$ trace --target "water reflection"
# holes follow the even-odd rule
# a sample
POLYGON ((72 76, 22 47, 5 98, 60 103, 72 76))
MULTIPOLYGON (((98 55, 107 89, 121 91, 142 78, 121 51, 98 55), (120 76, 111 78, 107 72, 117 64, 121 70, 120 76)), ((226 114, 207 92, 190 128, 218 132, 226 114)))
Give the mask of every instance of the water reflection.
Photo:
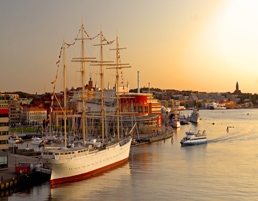
POLYGON ((81 200, 79 199, 88 200, 100 200, 101 195, 104 198, 114 195, 117 190, 122 186, 124 182, 130 180, 130 175, 131 175, 129 166, 128 162, 124 164, 111 170, 85 180, 59 185, 51 186, 49 200, 60 200, 64 201, 69 200, 81 200), (99 195, 96 198, 96 192, 99 195))

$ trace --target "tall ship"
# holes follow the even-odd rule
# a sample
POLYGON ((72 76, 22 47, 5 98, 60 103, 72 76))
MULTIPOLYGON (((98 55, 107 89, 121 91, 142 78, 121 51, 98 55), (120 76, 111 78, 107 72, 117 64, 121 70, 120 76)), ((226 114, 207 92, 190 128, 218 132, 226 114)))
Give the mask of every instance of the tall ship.
MULTIPOLYGON (((106 41, 102 34, 102 30, 98 35, 100 38, 100 61, 93 61, 93 59, 85 57, 84 52, 84 41, 88 38, 84 36, 84 34, 88 35, 84 28, 83 22, 80 29, 81 33, 81 38, 77 38, 74 40, 81 40, 81 57, 79 58, 72 59, 72 61, 79 62, 81 63, 82 87, 82 93, 81 97, 82 107, 81 111, 82 139, 79 143, 75 144, 75 137, 72 143, 68 144, 68 135, 66 129, 67 116, 66 93, 66 69, 65 54, 66 44, 64 41, 62 48, 63 52, 64 86, 63 120, 64 124, 64 143, 60 146, 45 147, 42 152, 41 157, 43 164, 51 170, 50 184, 53 185, 78 180, 89 177, 122 164, 128 161, 132 139, 131 134, 134 127, 129 131, 125 133, 121 132, 120 124, 121 118, 119 107, 118 92, 116 92, 116 109, 111 113, 105 110, 104 91, 104 72, 103 67, 108 64, 103 61, 102 50, 103 42, 106 41), (101 110, 97 113, 93 114, 86 110, 87 101, 85 101, 87 94, 85 91, 84 77, 85 71, 85 62, 91 62, 91 61, 100 66, 101 88, 99 98, 97 102, 101 106, 101 110), (88 126, 87 119, 90 119, 99 122, 99 133, 92 138, 87 137, 88 126), (107 135, 107 131, 109 131, 108 125, 112 124, 106 120, 113 119, 112 128, 113 130, 112 135, 107 135), (97 136, 101 136, 99 139, 97 136)), ((119 77, 117 74, 116 79, 116 87, 118 89, 119 77)), ((116 51, 118 52, 119 49, 118 44, 118 37, 116 37, 116 44, 117 42, 116 51)), ((114 69, 120 68, 118 62, 116 62, 114 69)))

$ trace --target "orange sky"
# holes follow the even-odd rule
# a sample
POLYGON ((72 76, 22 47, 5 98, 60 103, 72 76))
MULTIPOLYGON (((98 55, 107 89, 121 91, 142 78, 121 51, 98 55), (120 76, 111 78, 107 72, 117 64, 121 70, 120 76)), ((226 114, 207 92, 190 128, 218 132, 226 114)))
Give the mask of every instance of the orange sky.
MULTIPOLYGON (((258 17, 258 2, 254 0, 179 0, 149 1, 145 0, 137 1, 126 1, 110 0, 108 4, 105 0, 95 1, 89 1, 79 0, 74 3, 68 0, 42 1, 25 0, 21 2, 15 1, 0 1, 0 20, 1 32, 0 61, 1 70, 0 77, 0 91, 24 91, 30 93, 39 93, 50 92, 54 89, 51 83, 55 78, 58 68, 58 77, 56 85, 56 91, 62 90, 62 68, 56 66, 62 41, 73 42, 77 34, 83 19, 87 32, 92 36, 98 34, 101 26, 105 37, 109 40, 114 40, 118 33, 120 46, 128 49, 120 51, 122 63, 129 63, 133 67, 129 69, 123 69, 121 73, 124 83, 129 83, 130 88, 137 88, 137 71, 140 71, 140 87, 147 87, 150 83, 150 87, 165 89, 192 90, 211 92, 233 92, 237 81, 242 92, 258 93, 258 87, 258 31, 257 27, 258 17)), ((80 86, 80 66, 70 62, 71 58, 80 56, 80 47, 76 45, 67 49, 68 71, 68 87, 75 86, 80 86)), ((86 81, 90 75, 99 86, 99 68, 87 66, 86 71, 86 81)), ((92 56, 99 56, 99 50, 91 45, 99 43, 99 39, 89 42, 86 53, 92 56)), ((115 72, 110 70, 105 73, 105 85, 114 85, 115 72)), ((108 50, 116 46, 105 47, 104 54, 105 60, 114 60, 116 52, 108 50)))

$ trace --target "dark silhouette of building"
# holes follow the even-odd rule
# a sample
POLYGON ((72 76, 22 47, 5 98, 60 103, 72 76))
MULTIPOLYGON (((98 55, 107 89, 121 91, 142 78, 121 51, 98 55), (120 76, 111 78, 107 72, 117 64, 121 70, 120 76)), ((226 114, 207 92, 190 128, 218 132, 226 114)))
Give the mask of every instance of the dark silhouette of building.
POLYGON ((241 90, 239 90, 239 86, 237 81, 236 86, 236 88, 234 92, 232 93, 237 95, 241 94, 241 90))

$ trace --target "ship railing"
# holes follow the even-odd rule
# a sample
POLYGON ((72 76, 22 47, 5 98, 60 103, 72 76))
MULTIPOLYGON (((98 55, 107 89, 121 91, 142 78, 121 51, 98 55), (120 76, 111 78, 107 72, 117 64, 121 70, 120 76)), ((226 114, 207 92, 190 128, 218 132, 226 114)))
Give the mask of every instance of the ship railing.
POLYGON ((119 143, 121 147, 122 146, 126 144, 130 141, 130 137, 129 137, 125 139, 119 143))

